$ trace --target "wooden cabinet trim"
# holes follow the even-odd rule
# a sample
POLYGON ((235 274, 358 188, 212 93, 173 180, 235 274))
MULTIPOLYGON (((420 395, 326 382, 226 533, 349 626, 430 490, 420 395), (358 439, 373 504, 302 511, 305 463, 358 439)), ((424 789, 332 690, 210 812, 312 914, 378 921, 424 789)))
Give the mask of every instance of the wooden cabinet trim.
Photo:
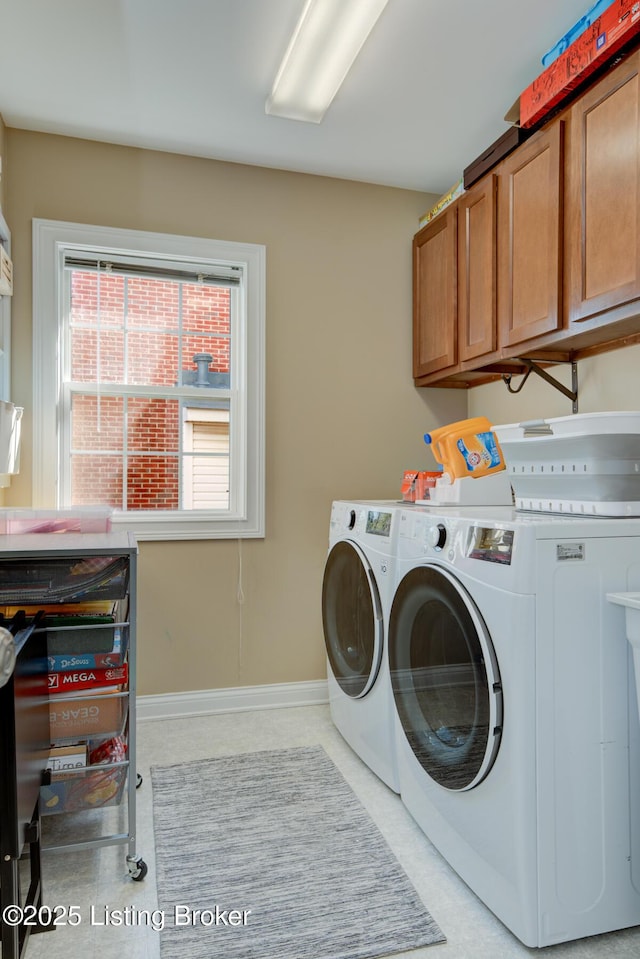
POLYGON ((458 330, 459 358, 462 363, 479 358, 495 351, 497 347, 496 306, 496 202, 497 190, 495 173, 491 173, 472 187, 458 200, 458 330))
POLYGON ((457 206, 453 203, 439 216, 426 226, 413 238, 413 290, 414 310, 413 337, 414 379, 439 371, 450 370, 457 365, 457 206), (429 247, 431 243, 437 244, 441 251, 441 262, 437 268, 429 247), (437 276, 429 277, 429 266, 437 276))
POLYGON ((502 163, 499 169, 498 190, 498 326, 500 347, 511 347, 560 328, 562 321, 561 299, 562 287, 562 214, 564 121, 557 120, 529 140, 502 163))
POLYGON ((568 135, 565 245, 567 266, 565 280, 568 324, 580 323, 640 297, 640 126, 640 53, 635 53, 576 101, 568 113, 568 135), (607 129, 607 121, 617 121, 615 128, 607 129), (592 177, 591 189, 588 180, 590 173, 592 177))

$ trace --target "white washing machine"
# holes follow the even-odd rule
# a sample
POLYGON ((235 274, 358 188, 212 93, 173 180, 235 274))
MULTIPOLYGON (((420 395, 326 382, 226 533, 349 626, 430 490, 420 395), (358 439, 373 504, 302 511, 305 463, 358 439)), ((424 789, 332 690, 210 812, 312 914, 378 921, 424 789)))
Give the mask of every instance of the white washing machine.
POLYGON ((581 519, 517 513, 507 506, 441 512, 408 510, 403 514, 398 539, 397 584, 390 614, 388 643, 391 682, 396 714, 399 784, 404 804, 435 846, 466 883, 525 945, 539 947, 640 924, 640 732, 623 610, 606 601, 607 592, 640 589, 640 520, 581 519))
POLYGON ((394 583, 396 541, 402 506, 394 501, 358 502, 335 501, 332 506, 328 555, 325 566, 322 593, 322 617, 328 664, 327 668, 330 708, 333 721, 344 738, 371 770, 392 789, 398 792, 398 780, 395 753, 394 715, 386 651, 387 624, 394 583))

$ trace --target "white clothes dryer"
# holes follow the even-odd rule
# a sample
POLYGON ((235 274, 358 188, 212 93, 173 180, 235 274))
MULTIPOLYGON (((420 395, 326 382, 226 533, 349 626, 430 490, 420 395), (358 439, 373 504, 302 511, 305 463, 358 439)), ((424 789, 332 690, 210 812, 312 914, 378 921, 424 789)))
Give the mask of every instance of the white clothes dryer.
POLYGON ((322 592, 322 617, 328 664, 327 669, 330 709, 333 722, 349 745, 376 775, 397 793, 398 781, 395 753, 394 716, 386 650, 387 623, 394 583, 396 540, 401 511, 400 504, 386 501, 366 502, 335 501, 332 506, 328 554, 324 572, 322 592))
POLYGON ((640 589, 640 520, 582 519, 518 513, 510 508, 490 507, 441 512, 406 510, 400 523, 395 591, 389 621, 390 678, 396 711, 399 784, 403 802, 430 840, 465 882, 525 945, 539 947, 640 924, 640 731, 623 611, 606 600, 607 592, 640 589))

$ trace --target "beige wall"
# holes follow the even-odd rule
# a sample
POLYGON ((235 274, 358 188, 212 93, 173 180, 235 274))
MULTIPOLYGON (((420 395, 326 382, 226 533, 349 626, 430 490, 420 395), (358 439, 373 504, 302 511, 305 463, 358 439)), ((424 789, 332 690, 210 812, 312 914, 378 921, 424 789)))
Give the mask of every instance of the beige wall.
MULTIPOLYGON (((578 404, 580 413, 617 410, 640 410, 640 378, 637 373, 640 366, 640 344, 616 350, 580 361, 578 365, 578 404)), ((572 411, 571 401, 534 374, 531 374, 520 393, 511 396, 502 381, 469 390, 469 416, 486 415, 493 424, 509 423, 538 418, 570 415, 572 411)), ((549 372, 570 388, 571 384, 570 367, 563 365, 549 368, 549 372)), ((513 377, 512 385, 515 389, 520 385, 521 377, 513 377)))
POLYGON ((9 129, 4 132, 11 174, 5 213, 12 230, 16 281, 13 308, 13 400, 26 408, 22 471, 7 493, 7 505, 30 505, 31 311, 31 219, 40 217, 265 244, 267 253, 267 533, 263 541, 141 543, 139 594, 139 687, 142 694, 319 679, 326 675, 319 598, 332 500, 341 497, 397 497, 403 469, 430 466, 422 437, 427 428, 466 416, 467 398, 463 391, 415 390, 411 378, 411 238, 431 196, 402 190, 133 149, 9 129))

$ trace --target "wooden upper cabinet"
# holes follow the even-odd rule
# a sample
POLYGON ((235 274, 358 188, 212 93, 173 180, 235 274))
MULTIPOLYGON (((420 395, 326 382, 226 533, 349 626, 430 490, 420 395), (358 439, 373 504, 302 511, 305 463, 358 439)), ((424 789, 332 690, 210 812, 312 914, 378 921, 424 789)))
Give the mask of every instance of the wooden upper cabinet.
POLYGON ((460 361, 472 360, 495 350, 497 346, 496 337, 496 176, 491 174, 472 186, 458 201, 458 337, 460 361))
POLYGON ((640 335, 640 52, 638 48, 596 81, 414 236, 414 379, 417 385, 469 386, 497 373, 499 364, 523 356, 573 358, 621 345, 640 335))
POLYGON ((415 235, 413 242, 413 307, 414 311, 413 334, 413 353, 414 379, 455 366, 457 362, 457 304, 456 300, 457 266, 457 207, 453 204, 415 235))
POLYGON ((562 286, 561 240, 563 217, 563 120, 556 120, 521 146, 500 165, 498 176, 498 323, 500 347, 508 348, 560 328, 562 324, 561 300, 562 286))
POLYGON ((568 321, 572 324, 640 298, 640 53, 635 53, 583 95, 571 108, 568 115, 566 230, 566 290, 568 321))

